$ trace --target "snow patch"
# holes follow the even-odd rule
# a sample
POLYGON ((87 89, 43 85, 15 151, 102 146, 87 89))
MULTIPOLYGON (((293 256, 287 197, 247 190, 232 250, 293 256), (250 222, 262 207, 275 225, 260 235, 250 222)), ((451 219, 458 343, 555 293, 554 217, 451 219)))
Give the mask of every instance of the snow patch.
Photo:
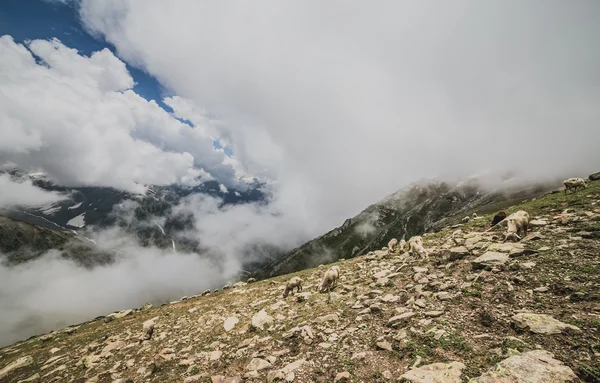
POLYGON ((51 215, 55 213, 61 209, 61 207, 60 205, 52 204, 48 204, 50 205, 46 205, 39 208, 40 213, 41 212, 45 215, 51 215))
POLYGON ((71 210, 79 208, 82 204, 84 202, 81 202, 77 204, 67 208, 69 209, 70 210, 71 210))
POLYGON ((73 218, 67 222, 68 227, 69 226, 76 227, 80 228, 85 226, 85 213, 83 213, 73 218))

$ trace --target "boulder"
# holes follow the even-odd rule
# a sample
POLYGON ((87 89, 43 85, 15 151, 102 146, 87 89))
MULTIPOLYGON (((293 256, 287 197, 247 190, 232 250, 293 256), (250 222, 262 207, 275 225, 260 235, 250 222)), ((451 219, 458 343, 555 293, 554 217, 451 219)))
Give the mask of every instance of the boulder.
POLYGON ((461 383, 461 373, 465 366, 463 363, 457 362, 451 362, 449 363, 434 363, 410 370, 401 376, 402 378, 412 383, 461 383))
POLYGON ((595 181, 600 180, 600 172, 596 172, 598 173, 594 173, 588 176, 588 179, 591 181, 595 181))
POLYGON ((473 266, 477 268, 482 268, 498 266, 502 266, 507 263, 509 259, 509 254, 492 251, 489 251, 472 261, 473 266))
POLYGON ((529 331, 540 334, 555 334, 562 333, 563 331, 568 329, 576 331, 581 331, 578 327, 561 322, 546 314, 524 313, 520 313, 513 316, 512 319, 514 323, 518 328, 523 329, 529 328, 529 331))
POLYGON ((471 379, 468 383, 544 383, 548 382, 557 383, 565 383, 575 381, 577 377, 569 367, 564 365, 561 361, 554 359, 552 354, 544 350, 535 350, 513 356, 498 363, 489 371, 477 378, 471 379))

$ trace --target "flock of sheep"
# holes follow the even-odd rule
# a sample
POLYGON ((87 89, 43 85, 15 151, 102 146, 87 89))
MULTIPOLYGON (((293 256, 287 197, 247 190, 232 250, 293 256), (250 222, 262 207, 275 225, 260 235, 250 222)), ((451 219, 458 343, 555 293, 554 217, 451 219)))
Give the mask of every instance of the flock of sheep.
MULTIPOLYGON (((505 233, 503 242, 509 241, 520 241, 527 233, 529 227, 530 215, 525 210, 520 210, 508 216, 504 212, 500 212, 495 215, 491 223, 492 229, 497 225, 506 225, 507 229, 505 233)), ((422 236, 413 236, 406 242, 403 238, 400 242, 396 238, 392 238, 388 243, 387 249, 391 253, 407 251, 409 255, 417 255, 427 260, 430 250, 424 248, 422 236)), ((340 274, 340 270, 338 266, 331 266, 325 273, 317 290, 322 293, 331 291, 337 284, 340 274)), ((579 178, 569 178, 563 182, 565 196, 569 190, 576 192, 580 188, 586 189, 586 180, 579 178)), ((293 277, 288 281, 282 297, 287 297, 290 293, 294 294, 294 289, 298 292, 302 291, 302 286, 303 280, 298 277, 293 277)), ((474 213, 472 217, 465 217, 462 222, 467 222, 471 219, 483 218, 474 213)))

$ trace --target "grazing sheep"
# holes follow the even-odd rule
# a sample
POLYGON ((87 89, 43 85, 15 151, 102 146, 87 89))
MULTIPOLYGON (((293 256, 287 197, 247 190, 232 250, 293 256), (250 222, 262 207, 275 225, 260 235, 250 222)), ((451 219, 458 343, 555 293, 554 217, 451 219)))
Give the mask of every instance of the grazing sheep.
POLYGON ((146 340, 150 340, 152 337, 154 330, 155 324, 153 319, 151 319, 144 322, 143 323, 143 333, 139 340, 141 342, 140 343, 146 340))
POLYGON ((395 252, 397 247, 398 241, 396 238, 393 238, 388 242, 388 246, 387 246, 390 252, 395 252))
POLYGON ((474 212, 472 215, 472 218, 477 218, 478 217, 477 213, 474 212))
POLYGON ((466 216, 460 221, 463 223, 468 223, 471 219, 471 217, 470 216, 466 216))
POLYGON ((525 211, 521 210, 512 214, 506 219, 507 223, 507 231, 505 234, 505 238, 503 242, 505 242, 510 239, 512 241, 517 241, 521 239, 519 235, 520 232, 524 232, 522 233, 526 236, 530 218, 529 214, 525 211))
POLYGON ((566 196, 568 190, 572 190, 576 193, 579 188, 583 188, 584 189, 587 187, 586 182, 584 179, 580 178, 570 178, 568 179, 563 181, 563 183, 565 187, 564 192, 566 196))
POLYGON ((256 278, 248 278, 247 283, 252 283, 256 282, 256 278))
POLYGON ((284 291, 283 296, 284 298, 288 296, 290 292, 294 295, 294 289, 296 288, 298 292, 302 291, 302 284, 303 280, 301 278, 297 277, 292 277, 288 282, 284 291))
POLYGON ((403 238, 399 243, 398 245, 399 251, 400 253, 404 252, 406 246, 406 242, 403 238))
POLYGON ((319 287, 319 292, 331 291, 337 284, 337 280, 339 279, 340 270, 338 266, 332 266, 325 274, 319 287))
POLYGON ((505 219, 507 216, 506 212, 502 211, 500 211, 494 216, 491 223, 491 227, 495 226, 496 225, 505 219))
POLYGON ((409 253, 414 254, 418 254, 424 260, 427 256, 427 251, 424 247, 423 245, 423 241, 421 236, 415 236, 410 238, 408 242, 409 248, 409 253))

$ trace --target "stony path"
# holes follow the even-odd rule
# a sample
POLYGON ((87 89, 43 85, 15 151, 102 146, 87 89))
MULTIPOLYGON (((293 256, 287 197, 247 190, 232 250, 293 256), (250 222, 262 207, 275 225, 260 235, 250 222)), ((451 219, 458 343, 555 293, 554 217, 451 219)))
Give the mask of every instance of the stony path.
POLYGON ((330 293, 317 293, 316 288, 329 265, 251 284, 238 283, 224 290, 190 298, 159 307, 130 310, 22 342, 0 350, 0 382, 121 382, 377 382, 394 381, 451 383, 456 382, 500 383, 525 382, 597 382, 600 377, 600 182, 596 182, 577 196, 548 195, 509 210, 525 209, 533 216, 533 231, 519 243, 501 243, 501 232, 485 232, 488 217, 422 237, 426 248, 433 251, 425 262, 407 254, 390 254, 382 249, 338 264, 341 270, 340 284, 330 293), (281 298, 287 279, 297 275, 304 280, 302 292, 281 298), (151 319, 154 325, 150 340, 144 337, 143 324, 151 319))

